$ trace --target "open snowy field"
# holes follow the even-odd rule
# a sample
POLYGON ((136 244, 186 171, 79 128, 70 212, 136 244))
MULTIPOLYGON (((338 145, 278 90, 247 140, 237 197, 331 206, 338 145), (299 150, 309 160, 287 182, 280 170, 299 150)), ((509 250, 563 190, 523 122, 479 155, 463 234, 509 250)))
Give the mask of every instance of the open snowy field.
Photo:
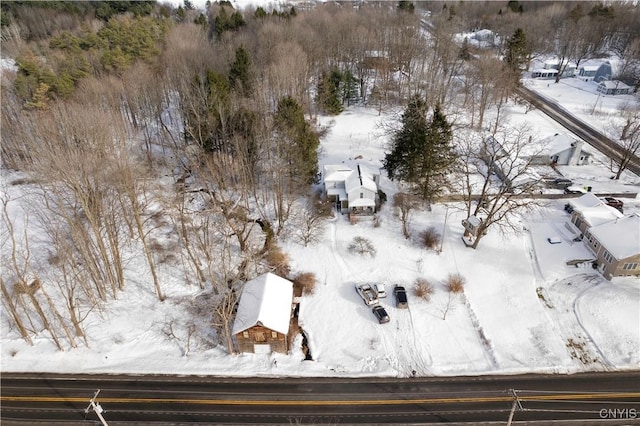
MULTIPOLYGON (((522 233, 505 235, 490 231, 476 251, 466 247, 461 240, 463 214, 458 205, 435 204, 432 212, 417 212, 410 223, 411 239, 402 238, 400 222, 388 202, 382 209, 380 227, 364 221, 354 225, 341 215, 327 222, 321 242, 305 247, 291 240, 281 244, 290 257, 293 272, 314 272, 318 280, 315 294, 302 298, 299 320, 307 335, 313 361, 303 361, 299 335, 290 354, 250 354, 228 355, 222 346, 211 349, 204 339, 192 339, 187 347, 186 324, 191 317, 189 300, 200 293, 198 285, 185 285, 179 273, 166 266, 160 271, 168 300, 159 304, 142 270, 146 270, 143 259, 130 259, 127 271, 129 285, 119 300, 109 302, 104 310, 87 313, 88 345, 60 353, 45 334, 29 347, 3 317, 1 337, 1 371, 15 371, 202 374, 248 376, 398 376, 421 375, 449 375, 536 372, 568 372, 640 368, 640 285, 635 278, 618 278, 609 283, 593 270, 566 266, 565 261, 590 256, 584 246, 563 236, 562 224, 567 218, 561 199, 542 205, 535 216, 521 219, 522 233), (381 301, 391 316, 391 323, 380 325, 358 296, 353 285, 365 282, 385 282, 389 296, 381 301), (417 235, 431 225, 444 234, 441 254, 418 246, 417 235), (347 246, 355 235, 371 239, 377 252, 374 258, 349 253, 347 246), (464 295, 450 298, 442 283, 449 273, 460 273, 466 280, 464 295), (429 303, 414 296, 412 291, 416 277, 427 278, 436 289, 429 303), (391 292, 394 284, 406 285, 409 295, 409 310, 396 310, 391 292), (550 245, 545 238, 558 235, 563 243, 550 245)), ((375 170, 380 167, 387 140, 380 128, 382 116, 370 109, 352 108, 336 117, 319 117, 320 125, 329 129, 322 141, 321 164, 363 164, 375 170)), ((611 183, 607 177, 591 173, 598 165, 571 169, 576 176, 624 192, 639 192, 637 177, 627 175, 624 181, 611 183)), ((34 189, 26 185, 10 185, 18 177, 2 172, 3 193, 10 195, 9 212, 14 218, 21 216, 24 193, 34 189)), ((525 118, 542 133, 557 131, 549 120, 532 110, 525 118)), ((381 187, 390 199, 397 190, 396 184, 383 177, 381 187)), ((640 200, 625 199, 625 211, 640 210, 640 200)))

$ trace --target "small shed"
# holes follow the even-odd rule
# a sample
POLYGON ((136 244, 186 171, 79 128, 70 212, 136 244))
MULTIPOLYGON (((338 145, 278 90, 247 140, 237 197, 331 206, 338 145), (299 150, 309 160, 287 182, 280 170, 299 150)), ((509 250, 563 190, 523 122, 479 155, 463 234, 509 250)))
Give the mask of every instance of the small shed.
POLYGON ((290 281, 272 273, 267 273, 245 283, 240 298, 232 332, 236 339, 238 350, 242 352, 257 353, 268 353, 275 352, 286 353, 288 349, 288 335, 293 303, 293 285, 290 281))

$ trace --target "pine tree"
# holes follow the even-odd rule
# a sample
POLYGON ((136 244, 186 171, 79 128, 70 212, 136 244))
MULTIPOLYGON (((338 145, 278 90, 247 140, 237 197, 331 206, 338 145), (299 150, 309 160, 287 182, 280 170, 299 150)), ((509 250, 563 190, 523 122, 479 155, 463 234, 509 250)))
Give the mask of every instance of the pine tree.
POLYGON ((351 71, 348 69, 341 74, 340 88, 340 92, 343 104, 346 102, 350 106, 350 102, 358 97, 358 81, 351 71))
POLYGON ((319 138, 305 119, 302 107, 296 100, 289 96, 286 96, 279 101, 275 116, 275 126, 279 136, 285 138, 289 143, 289 148, 285 155, 290 168, 287 172, 301 183, 308 185, 315 183, 317 178, 318 166, 318 156, 319 138))
POLYGON ((383 163, 388 173, 390 178, 403 180, 412 185, 415 192, 429 203, 441 190, 446 181, 446 175, 455 161, 455 154, 451 145, 452 135, 451 127, 441 110, 440 105, 436 105, 431 120, 427 120, 426 115, 428 108, 425 102, 418 96, 414 96, 410 101, 401 119, 402 126, 395 134, 392 141, 392 151, 385 156, 383 163))
POLYGON ((414 13, 415 10, 415 6, 413 2, 408 0, 400 0, 397 7, 398 10, 403 11, 410 13, 414 13))
POLYGON ((507 63, 509 68, 518 79, 520 74, 520 73, 526 66, 528 62, 530 53, 525 34, 522 28, 517 28, 512 37, 507 40, 507 51, 505 55, 505 60, 507 63))
POLYGON ((427 144, 426 149, 419 164, 421 171, 418 186, 421 192, 421 196, 430 204, 434 196, 442 192, 443 187, 447 184, 447 174, 451 172, 451 168, 454 164, 456 159, 456 155, 452 145, 452 133, 451 124, 447 121, 446 116, 442 113, 440 105, 436 104, 432 117, 428 127, 426 136, 427 144))
POLYGON ((231 87, 239 91, 246 96, 251 92, 250 70, 251 62, 247 51, 241 46, 235 51, 235 60, 229 72, 229 80, 231 87))
POLYGON ((337 70, 334 70, 329 74, 323 71, 318 83, 316 101, 323 112, 330 115, 336 115, 343 111, 343 108, 340 97, 340 83, 342 79, 341 73, 337 70))

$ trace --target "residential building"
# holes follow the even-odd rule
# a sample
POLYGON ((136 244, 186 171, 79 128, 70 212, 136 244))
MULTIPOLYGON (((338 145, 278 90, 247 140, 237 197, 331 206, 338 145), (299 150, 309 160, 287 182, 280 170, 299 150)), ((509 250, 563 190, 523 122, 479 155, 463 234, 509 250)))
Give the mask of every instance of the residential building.
POLYGON ((585 231, 584 242, 595 255, 598 269, 608 281, 614 276, 640 275, 640 214, 634 214, 596 225, 585 231))
POLYGON ((232 333, 235 337, 239 352, 262 353, 268 353, 275 352, 286 353, 289 348, 288 335, 290 322, 292 314, 293 296, 293 285, 290 281, 271 273, 266 273, 244 284, 240 298, 233 326, 232 333))
POLYGON ((591 164, 591 154, 582 149, 584 142, 573 138, 565 133, 557 133, 554 135, 546 138, 536 143, 536 146, 540 146, 541 150, 532 156, 531 161, 532 164, 551 165, 567 165, 571 166, 591 164))
POLYGON ((584 234, 587 229, 621 218, 623 214, 615 208, 608 205, 602 200, 592 193, 586 193, 576 200, 569 201, 573 208, 571 215, 571 223, 579 230, 580 234, 584 234))
POLYGON ((604 94, 610 95, 630 94, 633 88, 620 81, 616 80, 608 81, 610 80, 602 80, 597 87, 597 91, 604 94))
POLYGON ((323 169, 323 182, 325 193, 330 200, 336 202, 336 207, 341 213, 362 216, 372 216, 375 212, 379 179, 380 175, 377 173, 373 173, 367 168, 361 165, 357 165, 355 170, 343 165, 325 165, 323 169))

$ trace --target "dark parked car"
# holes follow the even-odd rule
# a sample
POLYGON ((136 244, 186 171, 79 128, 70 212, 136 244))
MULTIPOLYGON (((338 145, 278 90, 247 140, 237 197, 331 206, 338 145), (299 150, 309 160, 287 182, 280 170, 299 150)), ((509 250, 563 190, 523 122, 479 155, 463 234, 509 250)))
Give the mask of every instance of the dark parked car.
POLYGON ((569 186, 564 189, 564 193, 567 194, 584 194, 589 191, 587 191, 584 189, 580 187, 574 186, 569 186))
POLYGON ((380 324, 388 323, 390 320, 389 316, 385 309, 382 306, 378 305, 372 308, 373 313, 376 317, 378 320, 380 324))
POLYGON ((617 209, 622 213, 623 209, 624 203, 620 200, 610 197, 605 197, 604 199, 606 204, 617 209))
POLYGON ((396 307, 399 308, 408 308, 408 303, 407 294, 405 288, 402 286, 395 285, 394 289, 394 293, 396 301, 396 307))
POLYGON ((553 182, 555 185, 561 188, 564 188, 572 185, 573 183, 570 179, 562 178, 558 178, 553 181, 553 182))

